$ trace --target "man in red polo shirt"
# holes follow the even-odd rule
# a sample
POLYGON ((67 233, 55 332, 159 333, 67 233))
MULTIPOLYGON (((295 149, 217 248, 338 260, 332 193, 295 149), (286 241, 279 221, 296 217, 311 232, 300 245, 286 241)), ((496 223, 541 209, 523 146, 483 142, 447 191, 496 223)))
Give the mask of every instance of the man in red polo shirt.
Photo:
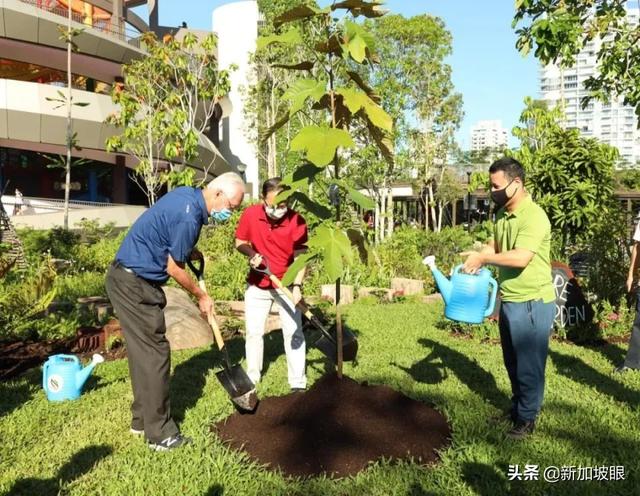
MULTIPOLYGON (((304 269, 297 274, 293 284, 292 291, 295 301, 291 302, 281 291, 274 288, 268 277, 250 268, 247 280, 248 287, 245 293, 245 315, 246 329, 245 344, 248 375, 254 383, 259 382, 263 364, 263 336, 268 315, 273 302, 277 304, 281 321, 284 344, 288 368, 288 380, 292 391, 300 391, 306 388, 305 362, 306 358, 306 346, 302 329, 301 314, 294 306, 301 298, 302 281, 305 273, 304 269)), ((304 219, 288 207, 286 202, 275 204, 275 198, 284 188, 279 177, 266 180, 262 187, 262 203, 248 207, 241 216, 236 232, 236 246, 239 251, 248 257, 251 268, 258 267, 262 262, 262 255, 266 258, 270 269, 277 278, 281 279, 296 257, 307 250, 307 227, 304 219)))

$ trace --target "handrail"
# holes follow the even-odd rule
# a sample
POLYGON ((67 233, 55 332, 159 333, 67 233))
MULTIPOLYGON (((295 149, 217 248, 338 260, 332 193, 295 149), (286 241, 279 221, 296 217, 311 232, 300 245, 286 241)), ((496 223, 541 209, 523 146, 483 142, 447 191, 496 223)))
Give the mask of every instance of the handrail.
MULTIPOLYGON (((138 48, 140 47, 140 37, 142 33, 136 29, 126 26, 121 30, 113 28, 110 22, 98 21, 90 25, 84 24, 85 16, 72 12, 71 16, 73 21, 83 25, 83 27, 95 29, 114 36, 129 43, 138 48)), ((39 9, 68 19, 68 13, 67 9, 59 7, 56 5, 47 5, 41 0, 18 0, 24 3, 39 9)))

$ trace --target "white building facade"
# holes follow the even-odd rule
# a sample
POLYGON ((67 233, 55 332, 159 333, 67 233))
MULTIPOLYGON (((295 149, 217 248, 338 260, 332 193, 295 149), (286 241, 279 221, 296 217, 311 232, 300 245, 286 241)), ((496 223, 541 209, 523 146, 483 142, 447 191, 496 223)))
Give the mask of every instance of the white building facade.
MULTIPOLYGON (((571 68, 561 68, 553 63, 540 68, 540 97, 551 107, 559 104, 564 107, 565 117, 562 127, 577 128, 584 137, 596 138, 600 141, 616 147, 620 151, 621 165, 634 166, 640 159, 640 133, 637 128, 637 119, 633 107, 622 105, 622 98, 612 98, 609 104, 593 99, 584 110, 581 106, 581 99, 589 94, 584 88, 584 83, 588 78, 597 74, 597 65, 596 58, 602 42, 598 38, 587 44, 576 58, 576 64, 571 68)), ((637 24, 640 12, 638 8, 627 9, 627 18, 630 23, 637 24)))
POLYGON ((502 127, 502 122, 499 120, 482 120, 484 121, 479 121, 471 128, 471 151, 481 151, 487 149, 498 149, 505 148, 508 143, 508 133, 506 129, 502 127))

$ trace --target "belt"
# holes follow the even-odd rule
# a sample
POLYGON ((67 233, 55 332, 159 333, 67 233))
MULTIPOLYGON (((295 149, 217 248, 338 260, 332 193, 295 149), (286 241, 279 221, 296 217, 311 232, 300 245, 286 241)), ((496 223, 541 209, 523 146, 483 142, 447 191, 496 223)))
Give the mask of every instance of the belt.
POLYGON ((147 279, 142 277, 137 274, 131 269, 125 266, 118 261, 114 260, 111 265, 115 268, 124 270, 126 272, 138 278, 152 286, 156 288, 161 288, 164 282, 147 279))
POLYGON ((112 262, 112 266, 115 268, 119 268, 131 274, 136 275, 134 271, 131 269, 125 266, 118 261, 117 260, 112 262))

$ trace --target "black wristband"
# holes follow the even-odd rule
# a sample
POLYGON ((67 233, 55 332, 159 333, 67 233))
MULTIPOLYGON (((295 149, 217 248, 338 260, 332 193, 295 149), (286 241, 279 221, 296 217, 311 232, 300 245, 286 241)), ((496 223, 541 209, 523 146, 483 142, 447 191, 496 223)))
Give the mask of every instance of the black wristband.
POLYGON ((291 285, 293 286, 291 287, 298 287, 302 288, 303 285, 300 283, 295 283, 291 285))
POLYGON ((250 258, 252 258, 259 253, 257 251, 253 249, 251 245, 247 243, 244 243, 237 247, 238 251, 243 254, 250 258))

